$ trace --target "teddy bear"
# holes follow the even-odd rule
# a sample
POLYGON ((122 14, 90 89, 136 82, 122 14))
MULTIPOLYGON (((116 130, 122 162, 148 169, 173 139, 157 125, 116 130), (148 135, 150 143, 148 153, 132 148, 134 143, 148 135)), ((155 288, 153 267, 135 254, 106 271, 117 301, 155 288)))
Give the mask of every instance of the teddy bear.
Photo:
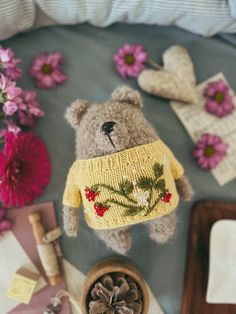
POLYGON ((182 166, 171 151, 160 138, 155 130, 146 119, 141 109, 143 105, 140 93, 127 86, 121 86, 114 90, 109 100, 102 104, 92 104, 85 100, 77 100, 66 110, 65 117, 76 133, 76 159, 69 170, 63 197, 63 212, 64 228, 67 235, 71 237, 76 237, 78 232, 78 224, 79 208, 82 202, 86 222, 95 232, 98 237, 105 242, 108 247, 121 254, 126 255, 132 244, 131 229, 132 225, 140 223, 144 224, 151 239, 160 244, 164 243, 174 236, 176 227, 176 211, 179 201, 179 193, 185 201, 190 200, 194 192, 182 166))

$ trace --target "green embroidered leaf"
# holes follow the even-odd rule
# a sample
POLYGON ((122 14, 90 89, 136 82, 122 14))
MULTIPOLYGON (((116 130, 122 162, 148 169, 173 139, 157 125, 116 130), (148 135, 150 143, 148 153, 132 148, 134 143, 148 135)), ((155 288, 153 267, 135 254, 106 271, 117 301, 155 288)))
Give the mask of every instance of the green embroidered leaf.
POLYGON ((154 181, 150 178, 146 177, 142 177, 138 180, 137 185, 137 186, 143 190, 148 190, 152 188, 154 184, 154 181))
POLYGON ((93 192, 97 192, 99 190, 99 186, 96 184, 92 186, 91 189, 93 192))
POLYGON ((164 179, 160 179, 155 183, 154 188, 158 190, 164 191, 166 186, 165 181, 164 179))
POLYGON ((141 212, 145 210, 143 207, 132 207, 128 208, 126 211, 125 209, 124 216, 134 216, 141 212))
POLYGON ((164 166, 159 163, 155 163, 153 167, 153 170, 155 174, 156 178, 158 178, 162 176, 163 174, 163 170, 164 166))
POLYGON ((132 193, 133 189, 133 184, 127 180, 124 181, 119 184, 120 189, 124 195, 128 195, 128 194, 132 193))

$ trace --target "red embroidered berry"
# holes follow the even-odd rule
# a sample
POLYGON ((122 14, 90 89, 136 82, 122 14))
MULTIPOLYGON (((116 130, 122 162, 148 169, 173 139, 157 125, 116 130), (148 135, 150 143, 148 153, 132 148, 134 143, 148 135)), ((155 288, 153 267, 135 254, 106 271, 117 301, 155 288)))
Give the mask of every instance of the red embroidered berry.
POLYGON ((94 204, 94 208, 95 210, 97 215, 101 217, 103 217, 103 216, 105 213, 109 208, 110 207, 106 207, 101 204, 94 203, 96 204, 94 204))
POLYGON ((160 199, 163 201, 167 203, 170 202, 171 196, 172 198, 172 194, 168 192, 160 199))
POLYGON ((85 196, 88 201, 95 201, 96 198, 99 194, 99 192, 96 192, 91 189, 87 187, 85 189, 85 196))

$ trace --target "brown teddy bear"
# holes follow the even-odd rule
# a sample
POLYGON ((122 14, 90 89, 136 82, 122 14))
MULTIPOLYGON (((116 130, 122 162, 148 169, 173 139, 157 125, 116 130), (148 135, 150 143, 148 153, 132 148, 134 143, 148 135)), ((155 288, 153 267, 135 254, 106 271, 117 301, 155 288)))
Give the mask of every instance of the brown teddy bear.
POLYGON ((110 99, 102 105, 90 103, 84 100, 77 100, 68 108, 65 115, 66 119, 76 131, 76 160, 70 169, 68 176, 63 198, 63 207, 64 227, 68 236, 75 237, 78 231, 78 209, 83 202, 85 219, 88 225, 95 230, 97 236, 105 242, 107 246, 121 254, 126 254, 132 245, 131 230, 132 224, 144 223, 151 239, 159 243, 164 243, 174 235, 176 224, 176 210, 179 200, 178 191, 185 201, 192 199, 193 191, 181 165, 170 150, 161 140, 155 130, 145 118, 141 110, 142 106, 142 101, 139 93, 126 86, 122 86, 116 89, 112 94, 110 99))

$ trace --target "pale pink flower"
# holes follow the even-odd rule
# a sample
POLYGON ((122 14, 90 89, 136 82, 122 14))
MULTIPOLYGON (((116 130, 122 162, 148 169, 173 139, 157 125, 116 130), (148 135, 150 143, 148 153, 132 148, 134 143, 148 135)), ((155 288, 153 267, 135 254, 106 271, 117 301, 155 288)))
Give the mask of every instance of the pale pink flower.
POLYGON ((67 76, 63 73, 61 68, 62 60, 62 55, 58 52, 54 52, 56 53, 45 53, 37 55, 33 61, 29 71, 31 76, 36 79, 36 85, 38 88, 42 88, 47 89, 55 88, 57 84, 61 84, 65 82, 67 80, 67 76))
POLYGON ((6 126, 6 130, 9 132, 12 132, 16 137, 17 135, 21 130, 20 127, 16 125, 13 121, 9 120, 6 122, 7 128, 6 126))
POLYGON ((21 69, 17 67, 17 64, 21 62, 21 60, 16 58, 15 59, 14 52, 9 48, 4 48, 0 46, 0 68, 4 70, 5 75, 12 80, 17 80, 21 77, 22 73, 21 69))
POLYGON ((206 109, 208 112, 217 116, 220 118, 224 117, 231 113, 235 108, 233 101, 233 98, 229 91, 229 86, 222 80, 218 80, 208 84, 204 92, 204 95, 207 99, 205 105, 206 109))
POLYGON ((4 115, 10 116, 14 114, 18 109, 18 105, 19 106, 21 102, 21 98, 20 96, 22 92, 22 89, 16 86, 16 83, 10 80, 2 74, 0 72, 0 112, 1 110, 6 114, 4 115))
POLYGON ((124 78, 129 77, 127 76, 133 77, 137 77, 139 74, 144 68, 144 64, 147 60, 147 53, 142 45, 138 44, 124 44, 123 46, 118 49, 116 53, 113 57, 113 61, 115 62, 116 68, 119 74, 124 78))
POLYGON ((197 142, 196 147, 193 153, 193 155, 197 160, 199 166, 206 170, 214 169, 224 157, 226 154, 228 148, 228 144, 224 143, 221 137, 216 135, 206 133, 202 135, 201 139, 197 142))
POLYGON ((31 127, 35 124, 38 118, 43 116, 45 114, 44 113, 41 109, 39 104, 36 99, 36 93, 32 91, 23 90, 22 95, 22 104, 17 113, 17 117, 20 125, 31 127))

